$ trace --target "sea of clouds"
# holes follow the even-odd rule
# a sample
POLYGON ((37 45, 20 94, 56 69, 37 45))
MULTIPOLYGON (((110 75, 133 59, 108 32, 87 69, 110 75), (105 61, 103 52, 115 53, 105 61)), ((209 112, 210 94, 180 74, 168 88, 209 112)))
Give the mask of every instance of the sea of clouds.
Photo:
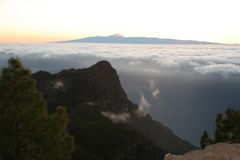
MULTIPOLYGON (((139 104, 141 113, 150 113, 154 119, 158 120, 172 129, 179 136, 197 145, 199 144, 199 138, 203 130, 213 131, 216 113, 223 113, 225 109, 229 107, 240 109, 240 45, 140 45, 118 44, 98 44, 58 43, 49 43, 47 44, 21 45, 0 45, 0 67, 6 66, 7 60, 11 57, 19 57, 26 67, 30 68, 34 72, 41 70, 45 70, 54 73, 63 69, 88 67, 100 60, 108 60, 118 72, 123 87, 127 93, 128 97, 135 103, 139 104)), ((128 120, 128 114, 117 115, 107 112, 101 114, 114 120, 115 122, 128 120)))
POLYGON ((80 44, 72 43, 68 44, 48 43, 50 44, 26 45, 0 45, 0 63, 5 65, 6 58, 13 56, 18 56, 28 63, 26 65, 35 70, 46 67, 44 62, 48 62, 48 70, 53 71, 53 72, 63 68, 78 67, 84 67, 90 65, 97 60, 106 59, 113 63, 114 66, 119 70, 137 72, 157 74, 165 73, 166 71, 177 72, 192 72, 202 74, 218 74, 225 78, 232 75, 240 75, 240 45, 139 45, 117 44, 80 44), (35 62, 30 63, 31 60, 35 62))

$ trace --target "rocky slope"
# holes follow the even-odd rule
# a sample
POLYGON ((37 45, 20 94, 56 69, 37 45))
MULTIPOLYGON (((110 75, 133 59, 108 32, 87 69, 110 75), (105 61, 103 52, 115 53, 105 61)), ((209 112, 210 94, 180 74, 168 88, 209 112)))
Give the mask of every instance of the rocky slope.
POLYGON ((83 69, 76 69, 64 70, 56 74, 52 74, 42 71, 33 74, 33 76, 37 82, 38 89, 42 92, 44 97, 47 101, 49 106, 49 110, 52 111, 59 105, 63 105, 67 107, 70 114, 70 132, 76 137, 77 148, 73 157, 73 159, 83 158, 84 159, 137 159, 159 159, 163 158, 164 154, 169 152, 177 154, 184 153, 196 148, 192 145, 176 136, 170 129, 164 126, 159 122, 152 120, 150 116, 142 112, 138 105, 134 104, 128 99, 126 94, 121 86, 116 70, 112 67, 110 63, 106 61, 101 61, 89 68, 83 69))
POLYGON ((240 144, 236 144, 218 143, 220 144, 211 145, 202 150, 197 150, 181 155, 175 156, 177 155, 168 154, 165 156, 165 160, 239 160, 240 158, 240 144))

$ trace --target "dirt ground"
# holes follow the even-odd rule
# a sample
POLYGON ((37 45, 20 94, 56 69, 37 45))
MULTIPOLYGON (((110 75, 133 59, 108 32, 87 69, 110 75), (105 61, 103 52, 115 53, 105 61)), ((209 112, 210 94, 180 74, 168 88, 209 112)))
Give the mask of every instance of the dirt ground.
POLYGON ((205 148, 206 149, 200 150, 195 150, 187 153, 183 155, 175 155, 169 154, 165 155, 165 159, 163 160, 240 160, 240 144, 233 144, 221 143, 217 143, 219 144, 210 145, 205 148))

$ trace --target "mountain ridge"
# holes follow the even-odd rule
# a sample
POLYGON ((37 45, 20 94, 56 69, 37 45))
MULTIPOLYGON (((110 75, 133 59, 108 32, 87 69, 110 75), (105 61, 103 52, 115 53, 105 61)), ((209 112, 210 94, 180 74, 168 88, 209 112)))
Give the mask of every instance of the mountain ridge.
MULTIPOLYGON (((111 156, 116 155, 123 157, 130 155, 132 156, 126 159, 156 159, 163 158, 164 154, 168 153, 181 154, 197 148, 176 136, 170 129, 164 126, 159 122, 152 120, 151 116, 147 114, 139 114, 139 106, 133 103, 128 99, 126 94, 122 87, 116 70, 112 67, 110 63, 106 61, 101 61, 88 68, 80 69, 72 69, 60 71, 59 73, 53 74, 43 71, 33 74, 33 77, 37 82, 38 89, 42 92, 44 98, 47 100, 50 112, 55 110, 56 106, 63 105, 67 107, 70 115, 70 131, 76 138, 77 146, 77 150, 73 156, 73 160, 80 158, 84 158, 81 153, 85 153, 85 159, 91 159, 89 155, 95 155, 104 159, 115 159, 115 158, 111 156), (104 149, 109 148, 111 144, 112 151, 107 153, 104 149), (142 149, 142 153, 137 153, 142 149), (116 143, 119 145, 113 147, 116 143), (110 156, 109 155, 110 153, 115 153, 110 156), (112 137, 117 136, 117 139, 112 137)), ((118 156, 116 159, 120 159, 118 156)))
POLYGON ((130 44, 196 44, 194 45, 200 44, 204 45, 211 44, 219 44, 217 43, 203 41, 191 40, 183 40, 167 38, 163 38, 147 37, 125 37, 119 34, 112 34, 114 35, 106 36, 100 36, 88 37, 79 39, 63 41, 57 42, 60 43, 111 43, 130 44))

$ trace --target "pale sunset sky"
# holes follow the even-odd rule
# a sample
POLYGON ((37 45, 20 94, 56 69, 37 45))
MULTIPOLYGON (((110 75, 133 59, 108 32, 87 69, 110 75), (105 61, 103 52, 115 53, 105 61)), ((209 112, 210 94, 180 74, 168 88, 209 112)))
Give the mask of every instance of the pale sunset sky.
POLYGON ((76 39, 85 37, 98 35, 103 36, 118 33, 128 37, 137 36, 167 38, 200 40, 224 43, 240 43, 240 0, 0 0, 0 43, 38 43, 76 39))

